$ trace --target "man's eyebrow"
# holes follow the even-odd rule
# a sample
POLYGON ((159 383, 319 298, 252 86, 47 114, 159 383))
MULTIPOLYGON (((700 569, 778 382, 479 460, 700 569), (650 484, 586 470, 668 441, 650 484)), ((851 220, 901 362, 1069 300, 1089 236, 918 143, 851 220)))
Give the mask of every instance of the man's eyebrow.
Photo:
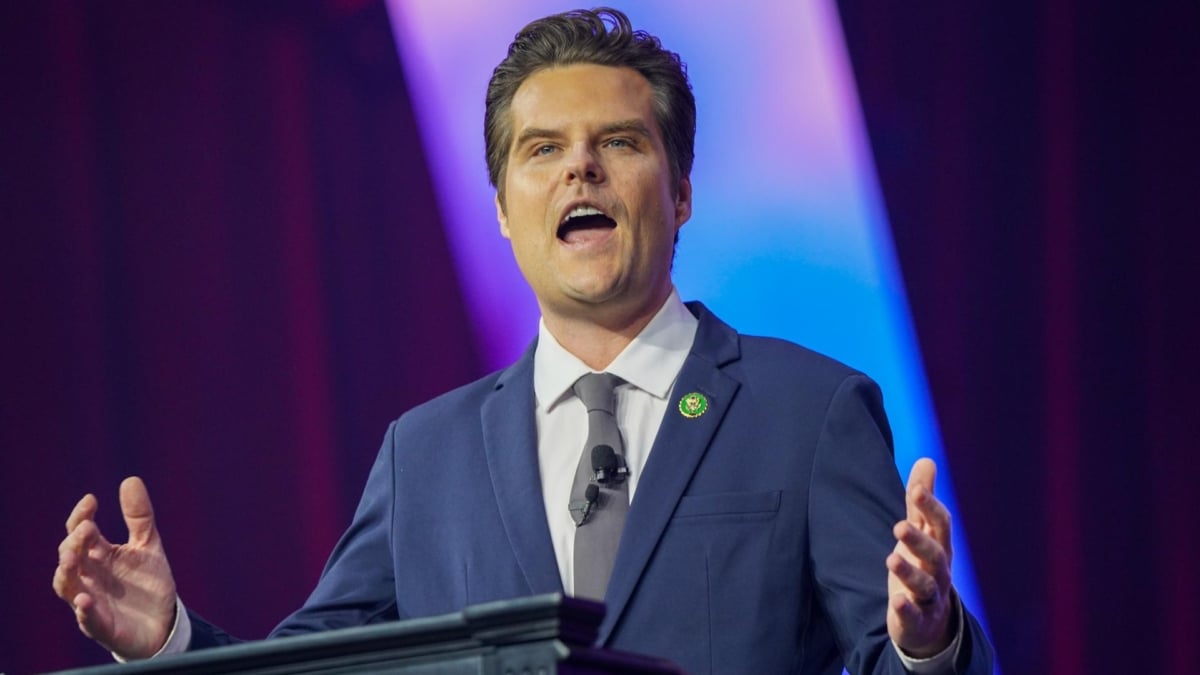
MULTIPOLYGON (((651 132, 642 120, 635 118, 605 124, 600 130, 600 135, 607 135, 617 133, 634 133, 648 138, 652 136, 651 132)), ((561 130, 533 127, 527 127, 520 132, 514 142, 514 147, 519 147, 533 139, 556 139, 561 138, 565 135, 561 130)))
POLYGON ((649 129, 642 120, 634 118, 632 119, 624 120, 605 125, 602 129, 602 134, 606 135, 615 133, 630 132, 647 137, 651 137, 652 135, 649 129))
POLYGON ((563 136, 562 131, 533 127, 523 129, 517 137, 514 143, 514 147, 518 147, 533 139, 555 139, 563 136))

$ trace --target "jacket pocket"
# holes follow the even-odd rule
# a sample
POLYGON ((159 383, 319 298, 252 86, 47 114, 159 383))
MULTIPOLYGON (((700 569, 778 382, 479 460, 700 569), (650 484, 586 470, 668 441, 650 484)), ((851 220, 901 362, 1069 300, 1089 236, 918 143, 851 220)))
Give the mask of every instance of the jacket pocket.
POLYGON ((686 495, 682 497, 674 513, 675 519, 711 516, 754 515, 770 517, 780 509, 781 491, 769 491, 767 492, 733 492, 698 495, 686 495))

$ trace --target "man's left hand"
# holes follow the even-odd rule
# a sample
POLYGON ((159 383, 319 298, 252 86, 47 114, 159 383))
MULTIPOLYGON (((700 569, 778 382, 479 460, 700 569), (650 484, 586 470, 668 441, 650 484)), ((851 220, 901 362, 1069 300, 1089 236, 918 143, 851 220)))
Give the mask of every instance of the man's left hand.
POLYGON ((889 600, 887 615, 887 626, 890 637, 905 653, 914 658, 927 658, 940 653, 950 645, 954 637, 952 622, 953 611, 950 565, 952 556, 950 513, 933 494, 936 466, 932 460, 923 457, 914 466, 909 478, 906 494, 907 518, 896 524, 893 530, 897 543, 892 553, 887 557, 889 600))

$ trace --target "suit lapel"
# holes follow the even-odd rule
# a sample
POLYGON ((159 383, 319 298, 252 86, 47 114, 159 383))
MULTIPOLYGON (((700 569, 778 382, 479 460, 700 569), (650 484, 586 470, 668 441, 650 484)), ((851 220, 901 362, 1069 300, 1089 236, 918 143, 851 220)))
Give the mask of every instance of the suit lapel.
POLYGON ((646 463, 629 511, 606 597, 607 611, 597 643, 606 643, 637 585, 675 509, 731 403, 739 384, 719 368, 739 356, 737 334, 698 303, 688 303, 700 321, 693 347, 681 370, 673 389, 666 413, 646 463), (684 418, 678 407, 680 397, 693 392, 702 393, 708 402, 708 408, 700 417, 684 418))
POLYGON ((485 401, 480 412, 485 451, 493 488, 504 527, 515 556, 533 594, 563 592, 547 522, 538 468, 536 431, 534 419, 533 366, 533 347, 529 348, 523 358, 499 376, 495 389, 485 401))

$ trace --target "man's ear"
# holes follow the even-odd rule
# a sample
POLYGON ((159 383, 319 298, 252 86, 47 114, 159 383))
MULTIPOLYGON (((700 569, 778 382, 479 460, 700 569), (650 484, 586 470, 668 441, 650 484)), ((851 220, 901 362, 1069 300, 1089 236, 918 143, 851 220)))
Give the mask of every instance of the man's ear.
POLYGON ((683 224, 689 220, 692 212, 692 186, 689 177, 682 177, 679 182, 675 203, 675 228, 677 232, 681 228, 683 224))
POLYGON ((510 231, 507 222, 507 218, 502 200, 498 192, 494 200, 497 214, 497 218, 500 228, 500 232, 503 237, 507 239, 511 239, 510 231))

